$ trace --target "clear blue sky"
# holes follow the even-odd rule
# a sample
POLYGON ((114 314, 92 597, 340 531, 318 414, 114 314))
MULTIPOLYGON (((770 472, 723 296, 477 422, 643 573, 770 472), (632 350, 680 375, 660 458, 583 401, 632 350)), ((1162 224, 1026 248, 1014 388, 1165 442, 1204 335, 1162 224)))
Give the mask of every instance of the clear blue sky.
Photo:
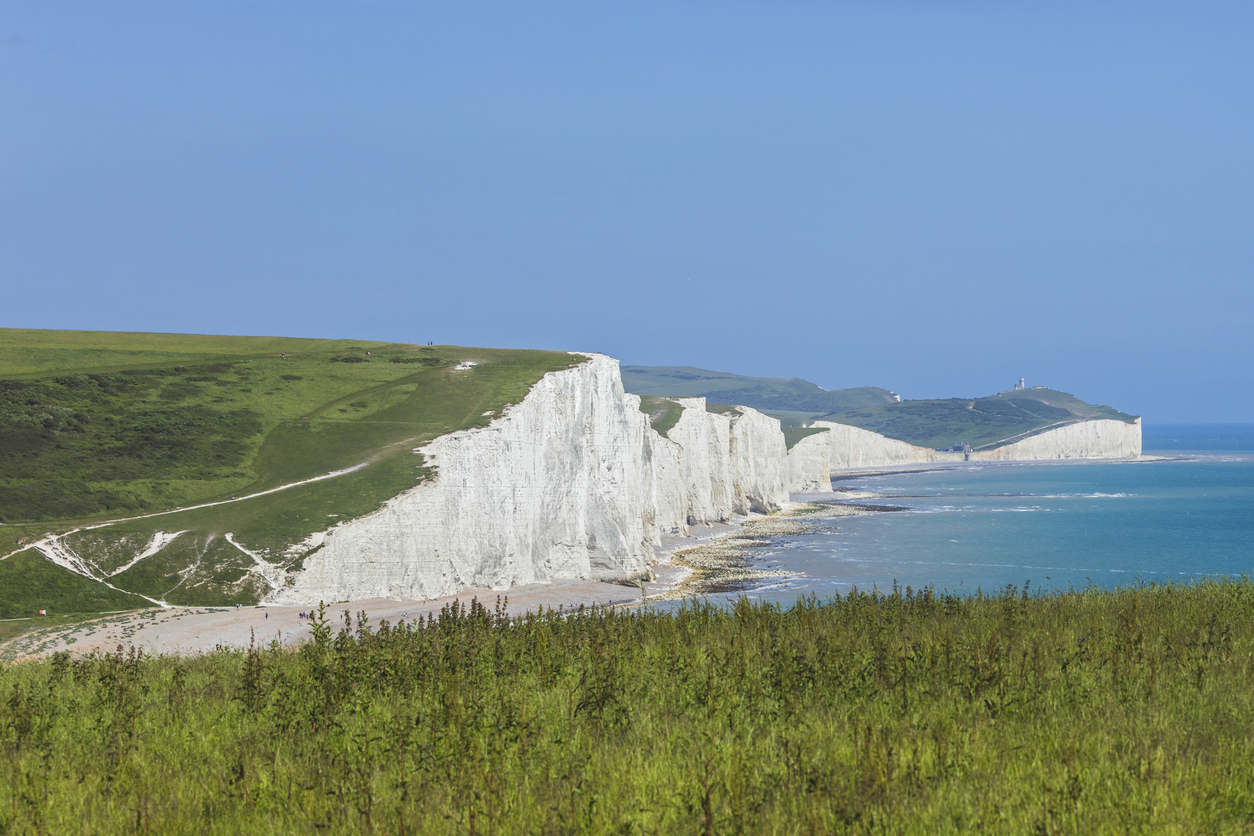
POLYGON ((1254 3, 1244 2, 726 2, 241 2, 38 2, 7 2, 0 14, 0 326, 284 335, 599 350, 631 363, 689 365, 761 375, 804 377, 829 388, 876 384, 912 397, 970 396, 1006 389, 1021 376, 1161 421, 1254 421, 1254 3))

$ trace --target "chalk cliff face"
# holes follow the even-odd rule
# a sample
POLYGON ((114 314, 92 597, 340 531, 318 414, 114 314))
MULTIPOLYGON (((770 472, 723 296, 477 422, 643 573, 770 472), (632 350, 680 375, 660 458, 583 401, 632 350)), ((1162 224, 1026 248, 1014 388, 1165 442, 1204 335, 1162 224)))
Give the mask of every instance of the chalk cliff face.
POLYGON ((825 492, 831 490, 829 474, 831 470, 889 466, 903 464, 942 461, 962 461, 964 457, 962 453, 947 453, 916 446, 856 427, 825 421, 815 421, 810 425, 826 431, 803 438, 788 451, 786 464, 787 480, 791 490, 797 492, 825 492))
POLYGON ((828 492, 832 491, 830 479, 831 463, 831 441, 828 430, 817 434, 804 437, 788 450, 785 464, 789 489, 794 492, 828 492))
MULTIPOLYGON (((793 492, 830 490, 829 471, 905 464, 964 460, 963 453, 943 452, 915 446, 855 427, 816 420, 813 425, 829 430, 802 439, 788 452, 786 481, 793 492)), ((1118 458, 1139 456, 1141 452, 1141 426, 1139 418, 1131 424, 1115 420, 1097 420, 1081 422, 1054 429, 993 450, 971 452, 970 460, 1016 460, 1021 461, 1066 458, 1118 458)))
POLYGON ((705 411, 705 398, 675 398, 684 409, 680 419, 667 433, 668 438, 679 445, 683 451, 680 458, 687 524, 695 524, 710 520, 726 519, 733 505, 731 498, 732 478, 730 439, 730 420, 725 416, 712 414, 705 411))
POLYGON ((765 513, 778 509, 782 503, 788 501, 788 493, 792 490, 787 480, 786 445, 779 421, 747 407, 737 407, 738 415, 730 418, 730 444, 733 485, 731 493, 733 511, 740 514, 752 512, 765 513))
POLYGON ((376 596, 426 598, 449 594, 466 585, 497 588, 558 578, 628 579, 645 575, 662 532, 686 533, 688 524, 728 519, 734 513, 772 510, 788 499, 784 476, 784 440, 777 421, 747 408, 734 415, 708 414, 703 398, 683 399, 684 412, 667 439, 651 429, 635 395, 624 394, 615 361, 597 354, 575 368, 546 375, 521 402, 487 428, 450 434, 421 449, 437 472, 432 480, 394 498, 377 511, 328 530, 322 545, 268 600, 291 603, 376 596))
POLYGON ((1037 460, 1067 458, 1118 458, 1140 456, 1142 449, 1142 434, 1141 419, 1137 418, 1134 423, 1107 419, 1081 422, 1046 431, 994 450, 972 452, 971 460, 1037 460))
POLYGON ((330 529, 322 546, 271 600, 292 602, 377 596, 425 598, 449 594, 466 585, 500 588, 554 578, 628 578, 644 574, 651 543, 658 538, 656 502, 677 501, 679 492, 667 481, 654 485, 655 471, 676 478, 680 459, 648 426, 633 397, 622 392, 615 361, 596 355, 573 369, 545 375, 525 398, 487 428, 454 433, 429 443, 421 451, 438 472, 433 479, 388 501, 378 511, 330 529))
POLYGON ((779 421, 747 407, 737 407, 729 413, 708 413, 705 398, 673 398, 685 408, 679 420, 667 434, 669 439, 679 444, 687 506, 687 522, 691 524, 728 519, 732 514, 766 513, 777 509, 788 500, 789 486, 785 477, 786 447, 779 421))
POLYGON ((962 453, 946 453, 913 445, 853 426, 816 420, 814 426, 828 428, 829 432, 815 437, 827 437, 830 445, 830 465, 832 469, 872 467, 900 464, 963 460, 962 453))

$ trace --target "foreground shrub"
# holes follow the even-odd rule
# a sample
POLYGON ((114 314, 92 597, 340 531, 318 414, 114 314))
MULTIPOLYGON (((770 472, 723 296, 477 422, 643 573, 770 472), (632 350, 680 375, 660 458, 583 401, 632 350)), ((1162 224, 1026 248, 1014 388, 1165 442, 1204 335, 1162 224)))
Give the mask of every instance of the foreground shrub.
POLYGON ((1254 828, 1252 663, 1254 584, 1242 582, 1032 596, 1016 590, 972 599, 902 591, 799 602, 789 610, 742 601, 728 610, 700 603, 669 612, 587 611, 510 620, 479 605, 450 607, 432 621, 394 626, 350 618, 337 630, 321 616, 311 641, 295 653, 271 647, 185 658, 149 658, 134 650, 8 666, 0 674, 0 831, 40 833, 964 833, 1247 832, 1254 828))

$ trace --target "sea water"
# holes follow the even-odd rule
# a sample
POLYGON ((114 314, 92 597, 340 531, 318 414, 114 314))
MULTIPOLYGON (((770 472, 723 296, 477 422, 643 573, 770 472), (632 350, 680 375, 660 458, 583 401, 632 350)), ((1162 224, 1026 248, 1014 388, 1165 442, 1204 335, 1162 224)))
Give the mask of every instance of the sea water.
POLYGON ((889 591, 895 585, 963 593, 997 593, 1009 586, 1051 590, 1185 581, 1254 574, 1254 427, 1240 424, 1222 431, 1204 425, 1198 429, 1174 427, 1163 442, 1147 431, 1147 444, 1172 444, 1175 450, 1146 450, 1146 454, 1173 457, 1167 461, 1103 462, 989 463, 840 479, 833 484, 842 492, 859 491, 878 495, 853 502, 901 507, 900 511, 815 520, 818 533, 776 539, 773 546, 758 555, 757 566, 786 574, 740 594, 787 604, 810 592, 822 598, 854 588, 889 591), (1225 449, 1200 450, 1191 444, 1221 444, 1225 449))

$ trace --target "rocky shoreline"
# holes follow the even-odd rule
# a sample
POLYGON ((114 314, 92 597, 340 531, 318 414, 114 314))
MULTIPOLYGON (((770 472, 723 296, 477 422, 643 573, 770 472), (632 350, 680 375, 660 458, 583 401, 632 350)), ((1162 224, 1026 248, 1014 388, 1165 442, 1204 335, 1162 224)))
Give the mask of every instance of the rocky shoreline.
POLYGON ((712 538, 710 543, 671 551, 664 562, 682 570, 681 577, 661 591, 646 596, 648 601, 676 600, 713 594, 742 592, 771 579, 799 577, 797 573, 780 570, 755 568, 760 554, 775 544, 778 538, 817 534, 821 529, 816 520, 907 510, 899 506, 820 501, 800 503, 770 515, 748 518, 731 529, 712 538))

